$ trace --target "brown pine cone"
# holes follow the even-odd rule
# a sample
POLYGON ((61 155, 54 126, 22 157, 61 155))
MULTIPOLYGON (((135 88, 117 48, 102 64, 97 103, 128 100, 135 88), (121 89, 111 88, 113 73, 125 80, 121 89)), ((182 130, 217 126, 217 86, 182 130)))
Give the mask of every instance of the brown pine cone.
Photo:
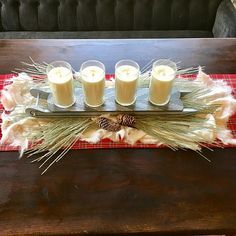
POLYGON ((120 124, 117 123, 112 121, 112 120, 109 119, 104 117, 98 117, 96 121, 96 122, 100 128, 104 129, 108 131, 116 132, 120 130, 121 128, 120 124))
POLYGON ((126 126, 133 127, 135 122, 135 118, 133 116, 125 114, 119 114, 117 117, 117 122, 121 125, 126 126))

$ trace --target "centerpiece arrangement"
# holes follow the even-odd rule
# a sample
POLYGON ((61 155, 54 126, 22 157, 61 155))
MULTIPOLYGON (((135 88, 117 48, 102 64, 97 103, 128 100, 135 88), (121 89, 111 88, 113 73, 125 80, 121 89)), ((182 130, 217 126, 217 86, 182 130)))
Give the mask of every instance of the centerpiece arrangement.
POLYGON ((236 144, 236 141, 227 126, 228 119, 236 110, 236 101, 233 96, 231 87, 223 80, 214 81, 199 68, 198 74, 195 79, 185 74, 196 72, 194 68, 180 70, 174 62, 165 59, 153 62, 141 71, 137 63, 130 60, 123 60, 118 62, 115 67, 115 79, 106 80, 105 66, 100 62, 91 60, 83 63, 79 73, 73 74, 71 66, 66 62, 39 63, 27 64, 28 68, 23 70, 29 74, 22 73, 10 79, 3 89, 1 100, 6 112, 2 113, 2 137, 1 142, 19 146, 21 151, 20 156, 24 153, 28 156, 36 157, 32 161, 42 161, 41 167, 46 166, 43 173, 51 166, 62 158, 76 142, 81 141, 96 143, 105 138, 109 138, 115 142, 125 142, 131 145, 136 143, 153 144, 157 146, 166 146, 174 150, 181 149, 192 149, 201 155, 201 147, 220 146, 224 144, 236 144))

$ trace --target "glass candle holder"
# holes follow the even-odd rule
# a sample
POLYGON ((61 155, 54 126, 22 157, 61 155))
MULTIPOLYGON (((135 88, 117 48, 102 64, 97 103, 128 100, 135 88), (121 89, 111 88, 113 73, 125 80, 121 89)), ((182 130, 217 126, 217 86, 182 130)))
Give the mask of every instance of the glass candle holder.
POLYGON ((80 70, 83 88, 84 96, 84 100, 85 104, 91 107, 96 107, 100 106, 104 103, 104 99, 105 79, 105 66, 101 62, 94 60, 90 60, 85 62, 81 65, 81 66, 80 70))
POLYGON ((129 60, 120 60, 115 66, 115 98, 117 103, 123 106, 127 106, 131 105, 135 102, 136 98, 136 92, 138 81, 140 74, 140 70, 139 66, 135 61, 129 60))
POLYGON ((70 64, 64 61, 54 61, 47 66, 46 71, 48 80, 52 94, 54 103, 57 106, 61 108, 67 108, 71 106, 75 103, 74 89, 73 82, 73 77, 72 70, 70 64))
POLYGON ((169 101, 173 83, 173 81, 176 77, 177 67, 175 63, 169 60, 165 59, 161 59, 153 63, 150 82, 149 91, 149 100, 152 104, 160 106, 162 106, 166 105, 169 101))

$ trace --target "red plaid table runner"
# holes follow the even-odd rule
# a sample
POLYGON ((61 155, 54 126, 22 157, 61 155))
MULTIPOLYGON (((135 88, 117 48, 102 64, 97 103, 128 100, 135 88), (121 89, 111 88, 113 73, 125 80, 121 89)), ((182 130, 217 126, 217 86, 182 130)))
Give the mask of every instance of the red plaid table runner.
MULTIPOLYGON (((126 143, 122 142, 114 142, 108 139, 103 139, 103 140, 96 144, 91 144, 83 141, 79 141, 74 145, 72 149, 96 149, 117 148, 157 148, 157 146, 148 144, 150 145, 139 143, 134 144, 136 145, 130 145, 126 143)), ((210 77, 217 80, 218 79, 224 79, 233 89, 233 95, 236 96, 236 74, 211 74, 210 77)), ((230 120, 227 126, 231 129, 234 136, 236 139, 236 113, 234 116, 230 118, 230 120)), ((5 74, 7 75, 0 75, 0 90, 2 90, 4 83, 5 80, 10 78, 14 75, 10 74, 5 74)), ((0 145, 0 151, 11 151, 18 150, 18 148, 7 145, 0 145)), ((2 112, 3 108, 1 104, 0 105, 0 112, 2 112)), ((112 76, 108 75, 106 75, 107 79, 108 79, 112 76)), ((1 136, 1 130, 0 132, 0 138, 1 136)))

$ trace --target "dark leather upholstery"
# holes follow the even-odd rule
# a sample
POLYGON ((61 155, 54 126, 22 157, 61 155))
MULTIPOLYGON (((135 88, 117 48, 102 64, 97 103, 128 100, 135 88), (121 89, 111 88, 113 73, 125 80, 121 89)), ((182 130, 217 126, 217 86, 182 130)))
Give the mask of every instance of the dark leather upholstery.
POLYGON ((232 37, 236 37, 236 10, 232 3, 232 2, 224 0, 220 5, 217 11, 217 13, 215 23, 213 29, 213 33, 215 37, 228 37, 228 36, 232 37))
MULTIPOLYGON (((218 7, 222 0, 0 0, 1 6, 0 31, 14 31, 15 35, 19 30, 19 35, 23 35, 22 31, 46 32, 49 34, 43 34, 47 39, 52 31, 60 31, 62 36, 65 31, 89 32, 92 31, 104 31, 107 37, 112 37, 113 33, 108 31, 121 31, 121 36, 126 37, 125 31, 150 31, 150 35, 155 36, 151 32, 175 32, 175 37, 178 37, 178 32, 188 31, 191 38, 191 32, 196 31, 195 37, 199 31, 207 34, 200 33, 199 36, 204 35, 212 35, 212 31, 218 7)), ((1 33, 2 37, 7 33, 1 33)), ((79 37, 79 33, 76 35, 79 37)))
POLYGON ((78 38, 83 39, 94 39, 98 38, 102 39, 111 38, 115 39, 128 38, 177 38, 175 37, 182 38, 195 38, 199 37, 202 38, 206 38, 213 37, 213 34, 209 31, 185 30, 177 30, 173 31, 64 31, 50 32, 20 31, 0 32, 0 38, 5 39, 19 39, 23 38, 34 39, 54 38, 63 39, 65 38, 70 39, 74 39, 78 38))

